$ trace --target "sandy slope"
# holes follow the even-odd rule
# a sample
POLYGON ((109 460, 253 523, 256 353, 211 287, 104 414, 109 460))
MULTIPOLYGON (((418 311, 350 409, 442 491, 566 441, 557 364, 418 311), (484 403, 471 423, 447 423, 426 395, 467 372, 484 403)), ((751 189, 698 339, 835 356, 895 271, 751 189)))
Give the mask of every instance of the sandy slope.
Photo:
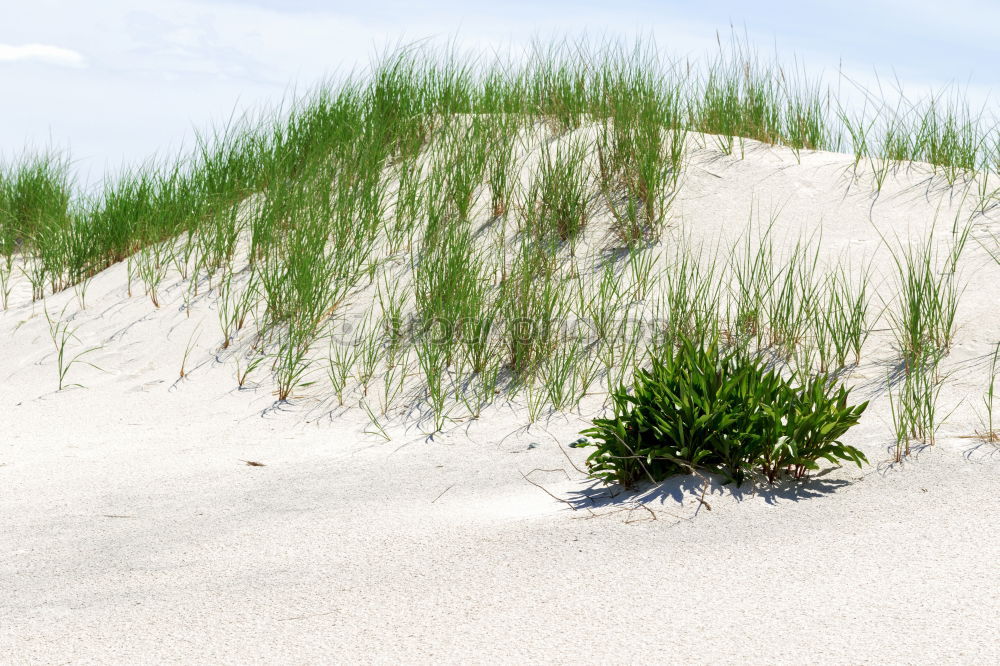
MULTIPOLYGON (((893 360, 888 332, 873 334, 864 364, 848 378, 873 405, 848 440, 868 452, 871 467, 833 470, 800 484, 740 494, 714 486, 701 504, 697 483, 683 478, 636 496, 609 497, 575 472, 563 449, 602 404, 596 397, 577 415, 558 415, 526 429, 524 408, 504 405, 429 440, 416 424, 390 426, 391 442, 365 431, 368 419, 357 409, 341 412, 314 400, 275 410, 269 386, 237 392, 231 363, 215 361, 216 314, 208 300, 186 317, 175 289, 158 311, 143 297, 125 295, 125 267, 116 266, 92 280, 82 312, 72 291, 47 299, 48 311, 71 314, 80 347, 101 345, 89 359, 102 368, 73 367, 69 380, 87 386, 56 392, 53 355, 41 306, 22 302, 0 316, 2 429, 0 436, 0 661, 4 663, 439 661, 685 662, 988 663, 1000 660, 1000 518, 1000 452, 967 437, 979 426, 974 410, 985 385, 985 354, 1000 337, 1000 268, 972 241, 960 269, 967 282, 940 412, 952 412, 937 442, 902 465, 887 465, 891 438, 884 380, 893 360), (177 382, 180 359, 191 340, 196 342, 190 376, 177 382), (558 501, 524 479, 524 474, 569 504, 558 501)), ((918 165, 897 174, 874 200, 866 174, 852 180, 849 156, 749 147, 744 160, 718 155, 710 143, 693 155, 671 235, 709 244, 742 235, 752 206, 765 218, 780 207, 774 237, 790 242, 821 225, 824 258, 872 259, 882 293, 890 299, 892 264, 878 235, 922 238, 936 218, 935 237, 947 243, 954 218, 970 205, 918 165)), ((1000 229, 996 212, 977 218, 974 238, 1000 229)), ((578 465, 584 454, 564 449, 578 465)))

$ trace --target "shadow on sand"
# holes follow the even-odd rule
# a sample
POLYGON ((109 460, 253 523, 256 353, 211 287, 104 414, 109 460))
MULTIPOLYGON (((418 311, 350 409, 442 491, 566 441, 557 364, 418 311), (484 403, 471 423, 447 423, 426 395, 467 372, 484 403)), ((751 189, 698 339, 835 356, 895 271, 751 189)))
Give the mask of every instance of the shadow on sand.
POLYGON ((762 479, 753 479, 738 487, 732 484, 724 484, 721 477, 713 475, 678 475, 656 484, 644 483, 628 489, 617 486, 605 486, 596 481, 590 481, 583 487, 569 492, 562 500, 574 510, 583 511, 594 516, 625 511, 630 514, 646 512, 648 519, 655 519, 657 513, 665 512, 679 519, 691 519, 702 510, 711 511, 714 502, 732 500, 739 502, 752 498, 762 498, 767 504, 776 505, 782 502, 796 502, 824 497, 852 484, 852 480, 841 478, 825 478, 837 468, 831 468, 802 479, 784 479, 772 486, 762 479), (690 515, 679 515, 674 512, 688 510, 690 515))

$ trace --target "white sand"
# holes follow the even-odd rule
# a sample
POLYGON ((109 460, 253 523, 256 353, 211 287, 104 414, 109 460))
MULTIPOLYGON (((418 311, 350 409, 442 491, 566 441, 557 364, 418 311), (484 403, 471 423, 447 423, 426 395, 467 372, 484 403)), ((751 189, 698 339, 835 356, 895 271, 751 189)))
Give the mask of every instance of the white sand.
MULTIPOLYGON (((693 479, 676 479, 641 496, 609 498, 574 470, 557 444, 572 441, 601 403, 527 427, 524 408, 503 406, 428 440, 417 425, 390 427, 391 442, 368 432, 362 410, 339 411, 310 400, 274 410, 269 381, 256 390, 235 391, 234 364, 216 362, 211 352, 219 337, 215 307, 205 299, 185 318, 179 288, 169 290, 159 311, 141 293, 125 296, 125 266, 114 266, 93 280, 81 312, 72 290, 46 299, 49 312, 67 311, 79 336, 73 349, 103 346, 88 358, 103 370, 75 365, 67 379, 87 386, 56 392, 54 358, 40 304, 27 304, 22 284, 16 305, 0 315, 0 406, 0 663, 258 663, 400 662, 767 663, 995 663, 1000 661, 1000 452, 972 438, 986 378, 986 355, 1000 337, 1000 269, 973 239, 960 266, 967 283, 939 410, 948 415, 936 443, 900 465, 888 465, 892 435, 883 381, 892 361, 891 334, 876 333, 850 383, 873 405, 846 440, 866 451, 872 466, 831 470, 801 483, 740 495, 715 486, 701 506, 693 479), (198 329, 190 377, 177 383, 180 359, 198 329), (530 478, 579 508, 575 511, 524 480, 530 478)), ((947 243, 963 189, 944 186, 919 165, 891 177, 879 199, 873 199, 867 175, 852 183, 849 156, 804 152, 800 165, 790 151, 751 144, 745 160, 723 157, 709 147, 695 154, 677 206, 677 233, 708 242, 742 233, 755 200, 764 219, 780 206, 775 238, 790 242, 822 222, 824 258, 875 258, 876 280, 891 294, 891 261, 876 232, 919 238, 937 217, 936 237, 947 243)), ((977 218, 974 238, 1000 230, 996 211, 977 218)), ((566 449, 578 465, 586 453, 566 449)))

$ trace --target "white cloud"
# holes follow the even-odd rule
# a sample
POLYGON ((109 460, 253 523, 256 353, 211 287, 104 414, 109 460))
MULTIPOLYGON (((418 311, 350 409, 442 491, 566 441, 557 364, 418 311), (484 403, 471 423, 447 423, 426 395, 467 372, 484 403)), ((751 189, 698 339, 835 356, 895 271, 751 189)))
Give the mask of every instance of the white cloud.
POLYGON ((0 62, 31 61, 70 67, 83 67, 84 59, 81 54, 73 50, 45 44, 26 44, 18 46, 5 44, 0 44, 0 62))

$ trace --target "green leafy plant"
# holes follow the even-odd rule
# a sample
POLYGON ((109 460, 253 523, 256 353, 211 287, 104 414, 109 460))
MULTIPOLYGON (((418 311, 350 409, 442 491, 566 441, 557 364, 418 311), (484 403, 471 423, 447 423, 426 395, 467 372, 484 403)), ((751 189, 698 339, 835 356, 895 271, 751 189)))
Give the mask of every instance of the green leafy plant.
POLYGON ((675 474, 702 470, 721 474, 729 481, 741 484, 751 472, 758 471, 773 485, 784 471, 797 478, 818 467, 818 460, 854 462, 859 465, 867 461, 862 451, 839 441, 845 432, 857 423, 868 404, 848 405, 848 389, 833 387, 825 377, 811 378, 802 386, 794 385, 744 350, 723 351, 715 342, 697 342, 684 337, 677 347, 660 358, 653 358, 649 369, 636 370, 633 387, 621 387, 611 395, 613 416, 595 420, 593 426, 582 433, 596 449, 586 460, 591 475, 605 482, 629 486, 644 477, 655 483, 675 474))

